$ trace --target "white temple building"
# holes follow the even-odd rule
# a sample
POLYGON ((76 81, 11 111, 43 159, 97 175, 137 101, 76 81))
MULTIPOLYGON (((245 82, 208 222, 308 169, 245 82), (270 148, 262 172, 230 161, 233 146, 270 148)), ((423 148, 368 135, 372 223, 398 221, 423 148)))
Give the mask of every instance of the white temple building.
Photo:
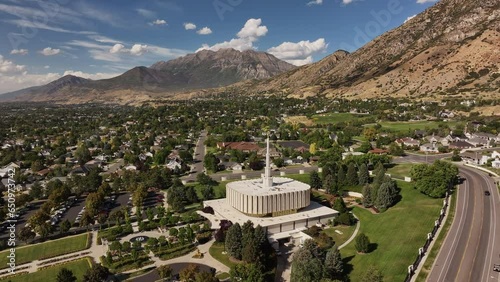
MULTIPOLYGON (((221 220, 226 219, 234 223, 237 222, 242 225, 249 220, 253 222, 255 226, 260 225, 266 229, 271 238, 276 240, 286 238, 294 237, 297 233, 317 224, 327 224, 329 220, 333 220, 339 213, 337 211, 310 200, 310 186, 302 182, 284 177, 272 177, 271 172, 269 153, 267 153, 265 173, 261 179, 254 179, 231 182, 226 185, 226 199, 204 201, 204 206, 211 206, 215 213, 214 215, 199 213, 211 221, 213 228, 217 228, 221 220)), ((269 152, 269 138, 267 138, 267 152, 269 152)))

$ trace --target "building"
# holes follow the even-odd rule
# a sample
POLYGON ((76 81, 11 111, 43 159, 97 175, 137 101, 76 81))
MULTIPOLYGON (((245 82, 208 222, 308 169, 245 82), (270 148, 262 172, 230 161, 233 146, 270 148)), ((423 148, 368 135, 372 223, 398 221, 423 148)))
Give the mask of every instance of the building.
MULTIPOLYGON (((270 234, 270 240, 275 240, 292 237, 299 232, 317 224, 326 224, 338 215, 337 211, 310 200, 310 185, 285 177, 271 177, 270 155, 266 153, 266 168, 262 179, 252 179, 228 183, 226 187, 226 199, 205 201, 203 205, 213 207, 214 215, 199 213, 210 220, 213 226, 218 226, 219 222, 224 219, 243 224, 249 220, 256 225, 260 225, 270 234)), ((266 146, 269 148, 269 138, 266 146)))
POLYGON ((217 148, 220 149, 224 149, 229 150, 229 149, 241 151, 246 153, 257 152, 261 149, 260 148, 257 143, 251 142, 219 142, 221 143, 217 143, 217 148))
POLYGON ((427 143, 420 146, 420 151, 425 152, 437 153, 439 152, 438 147, 436 144, 437 143, 427 143))

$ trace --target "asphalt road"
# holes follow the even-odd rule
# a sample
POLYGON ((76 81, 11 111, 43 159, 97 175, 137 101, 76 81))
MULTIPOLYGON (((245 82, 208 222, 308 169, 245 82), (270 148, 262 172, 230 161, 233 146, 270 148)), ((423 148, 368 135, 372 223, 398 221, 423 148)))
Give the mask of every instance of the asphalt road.
MULTIPOLYGON (((137 277, 132 279, 133 282, 149 282, 161 280, 157 270, 156 269, 142 276, 137 277)), ((179 274, 183 269, 187 267, 190 263, 177 263, 173 264, 169 264, 172 269, 173 275, 179 274)), ((212 270, 209 266, 201 264, 196 264, 194 265, 198 266, 200 272, 209 272, 212 270)))
POLYGON ((207 132, 208 131, 204 130, 200 132, 200 136, 194 150, 194 155, 193 157, 194 163, 190 172, 187 176, 182 177, 181 179, 186 181, 188 182, 195 181, 196 179, 197 174, 198 174, 204 171, 204 167, 203 163, 206 152, 204 143, 207 138, 207 132))
POLYGON ((427 281, 433 282, 450 281, 500 281, 500 273, 493 271, 493 264, 500 264, 500 195, 492 179, 482 172, 460 165, 460 174, 467 179, 459 186, 455 217, 451 227, 431 270, 427 281), (490 192, 490 197, 483 194, 486 190, 490 192))

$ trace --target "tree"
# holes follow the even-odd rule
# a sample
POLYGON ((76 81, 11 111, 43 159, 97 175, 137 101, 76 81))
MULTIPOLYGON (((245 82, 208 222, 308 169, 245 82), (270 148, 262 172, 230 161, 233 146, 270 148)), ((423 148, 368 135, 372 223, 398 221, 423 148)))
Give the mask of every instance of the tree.
POLYGON ((58 273, 56 279, 57 282, 73 282, 77 281, 77 279, 74 275, 72 271, 66 268, 62 268, 58 273))
POLYGON ((86 212, 92 217, 96 215, 99 211, 100 208, 103 203, 104 199, 103 195, 99 193, 90 193, 87 197, 85 202, 86 212))
POLYGON ((369 251, 370 243, 369 238, 363 233, 361 233, 356 237, 355 242, 355 246, 356 250, 360 253, 368 253, 369 251))
POLYGON ((322 182, 320 177, 318 173, 319 172, 313 171, 310 175, 310 182, 311 188, 316 189, 321 189, 322 187, 322 182))
POLYGON ((369 184, 366 184, 363 188, 362 192, 363 196, 363 206, 367 208, 372 206, 373 204, 372 194, 371 187, 369 184))
POLYGON ((31 189, 29 193, 30 196, 35 199, 41 199, 43 196, 43 188, 41 184, 37 181, 31 186, 31 189))
POLYGON ((284 166, 285 165, 284 160, 283 158, 275 158, 273 161, 273 163, 276 167, 280 168, 284 166))
POLYGON ((35 234, 36 235, 31 229, 31 227, 26 227, 26 226, 21 228, 18 234, 18 239, 26 243, 27 243, 28 240, 35 238, 35 234))
POLYGON ((383 282, 383 276, 381 272, 378 269, 373 266, 369 266, 365 273, 362 275, 361 282, 383 282))
POLYGON ((109 274, 109 270, 105 267, 99 264, 94 263, 92 267, 85 273, 83 280, 85 282, 102 282, 106 281, 109 274))
POLYGON ((368 127, 363 130, 363 135, 366 140, 371 141, 375 140, 377 132, 377 130, 376 129, 372 127, 368 127))
POLYGON ((209 185, 211 186, 219 184, 209 176, 202 172, 198 174, 196 178, 198 183, 202 185, 209 185))
POLYGON ((309 151, 312 155, 316 154, 317 150, 316 145, 316 143, 311 143, 310 146, 309 151))
POLYGON ((182 281, 194 281, 196 277, 196 276, 199 272, 199 268, 197 265, 193 264, 189 264, 186 268, 182 269, 179 274, 181 282, 182 281))
POLYGON ((388 182, 381 183, 383 184, 379 187, 377 194, 377 198, 375 201, 375 206, 379 209, 384 210, 393 205, 396 199, 396 194, 397 192, 391 179, 390 181, 390 178, 388 182))
POLYGON ((202 190, 202 195, 204 200, 210 200, 214 198, 215 194, 213 187, 209 185, 206 185, 202 190))
POLYGON ((214 154, 210 153, 209 153, 205 155, 204 160, 204 166, 206 170, 213 172, 217 172, 218 165, 219 161, 214 154))
POLYGON ((232 267, 231 268, 229 273, 231 278, 231 281, 254 282, 262 282, 266 281, 262 269, 256 264, 247 264, 243 263, 245 264, 237 264, 232 267))
POLYGON ((185 189, 185 193, 187 201, 190 203, 197 203, 199 200, 196 192, 193 186, 187 186, 185 189))
POLYGON ((64 220, 66 221, 62 221, 59 225, 60 229, 60 233, 63 234, 69 231, 71 227, 71 224, 69 220, 64 220))
POLYGON ((307 239, 304 243, 302 248, 295 252, 293 262, 292 260, 291 282, 314 282, 321 281, 324 273, 323 268, 323 263, 325 259, 324 253, 319 247, 312 239, 307 239))
POLYGON ((242 232, 241 227, 238 223, 234 223, 228 230, 226 235, 225 244, 225 249, 230 256, 239 260, 241 259, 242 247, 243 247, 242 242, 242 232))
POLYGON ((361 185, 365 185, 365 184, 369 183, 369 172, 367 167, 364 163, 360 165, 359 172, 359 179, 358 183, 361 185))
POLYGON ((94 219, 87 210, 83 213, 83 214, 80 220, 80 226, 85 227, 88 229, 89 225, 94 224, 94 219))
POLYGON ((324 270, 327 278, 340 278, 344 270, 344 267, 341 255, 338 249, 336 248, 332 248, 327 252, 324 264, 324 270))
POLYGON ((333 204, 333 209, 338 211, 338 212, 342 214, 348 211, 345 203, 342 197, 336 197, 333 204))
POLYGON ((337 182, 332 174, 328 174, 323 181, 323 189, 325 189, 327 193, 333 194, 337 194, 338 190, 337 182))
POLYGON ((36 227, 36 231, 44 240, 53 230, 53 228, 51 224, 47 222, 44 222, 36 227))
POLYGON ((342 165, 339 165, 339 167, 337 175, 337 181, 339 188, 345 186, 347 182, 346 175, 344 169, 342 165))
POLYGON ((356 167, 354 162, 350 162, 348 166, 346 178, 346 184, 350 186, 354 186, 358 184, 358 175, 356 171, 356 167))
POLYGON ((391 143, 389 147, 389 153, 394 156, 402 156, 404 155, 404 151, 402 147, 395 143, 391 143))
POLYGON ((205 271, 204 271, 197 273, 195 276, 195 282, 217 282, 221 281, 219 279, 215 277, 214 273, 205 271))

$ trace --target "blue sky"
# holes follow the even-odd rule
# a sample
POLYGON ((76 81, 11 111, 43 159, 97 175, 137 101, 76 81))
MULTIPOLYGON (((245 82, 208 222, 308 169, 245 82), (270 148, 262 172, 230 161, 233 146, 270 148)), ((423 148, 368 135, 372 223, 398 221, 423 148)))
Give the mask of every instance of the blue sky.
POLYGON ((0 93, 11 91, 31 86, 45 84, 66 74, 72 74, 93 79, 113 77, 137 65, 149 66, 158 61, 171 59, 203 49, 215 50, 228 47, 241 50, 252 49, 268 52, 293 64, 300 65, 317 61, 339 49, 354 51, 375 37, 404 23, 407 19, 434 4, 435 0, 188 0, 171 1, 165 0, 106 0, 0 0, 0 93))

